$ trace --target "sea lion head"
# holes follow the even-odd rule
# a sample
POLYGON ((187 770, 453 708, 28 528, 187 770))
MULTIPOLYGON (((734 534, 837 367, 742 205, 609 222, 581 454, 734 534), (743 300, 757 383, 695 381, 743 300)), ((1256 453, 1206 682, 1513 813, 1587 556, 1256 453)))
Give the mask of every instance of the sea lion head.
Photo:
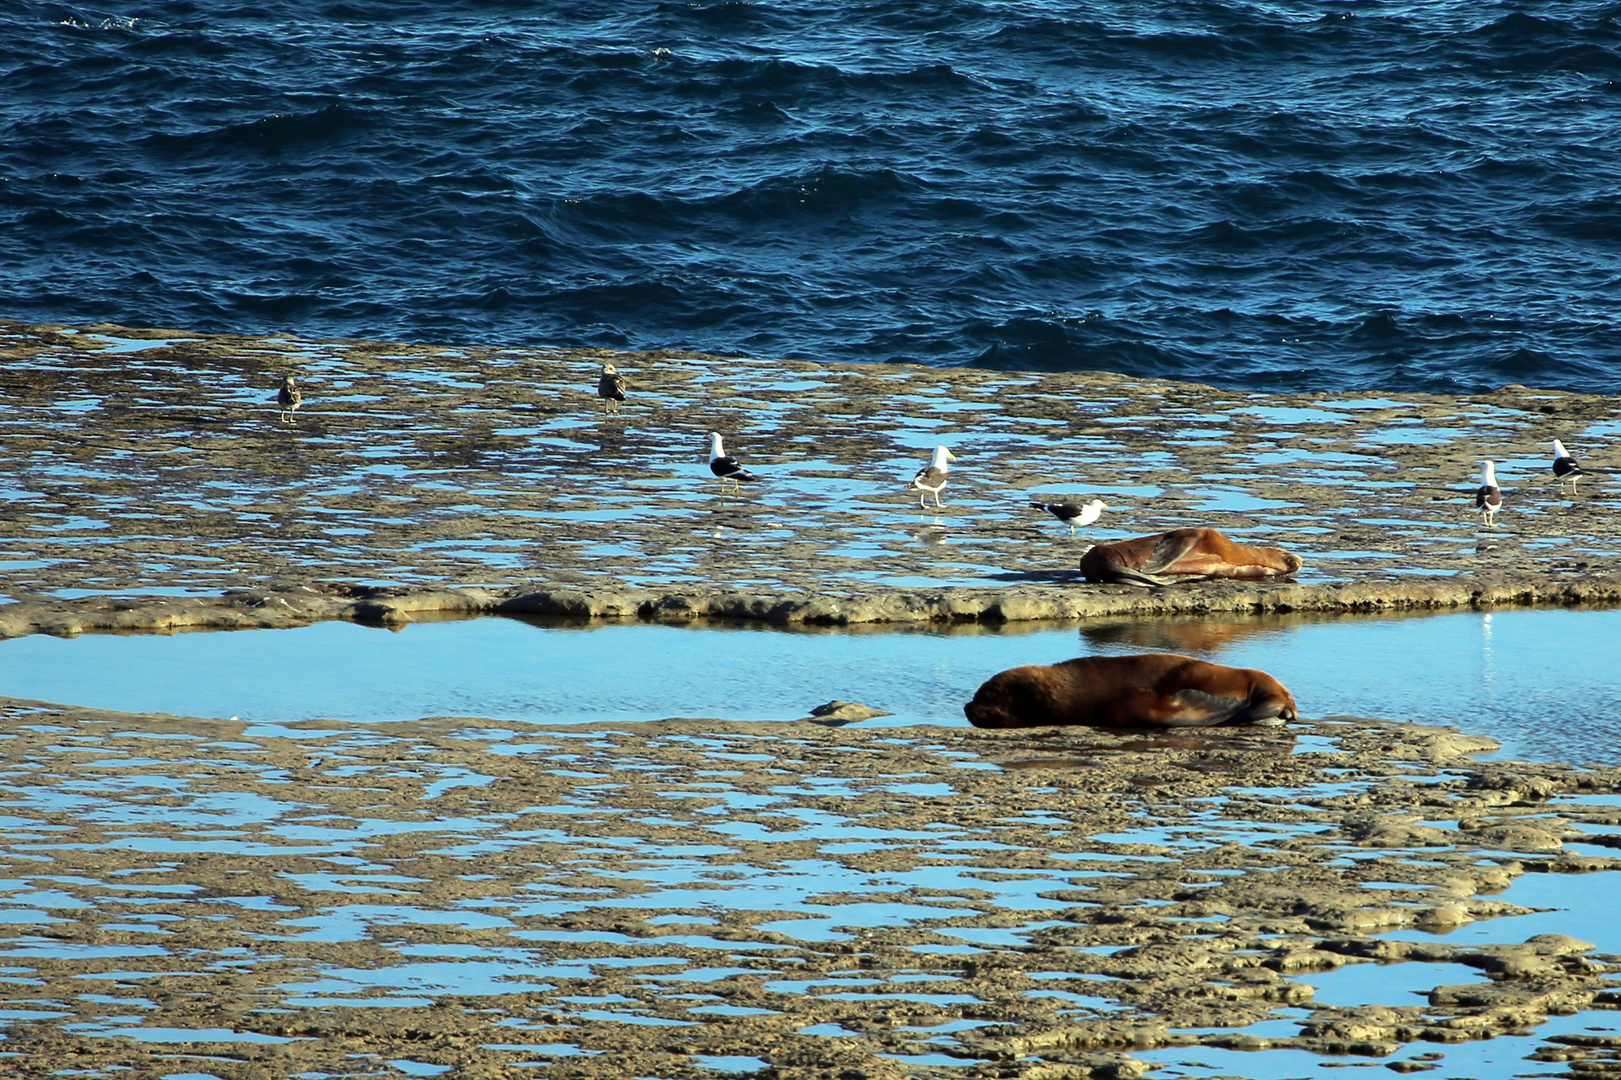
POLYGON ((981 728, 996 728, 1036 726, 1056 722, 1050 718, 1051 702, 1044 673, 1050 669, 1038 664, 1002 671, 980 686, 971 701, 964 706, 964 713, 973 726, 981 728))
POLYGON ((1298 709, 1292 694, 1272 675, 1257 669, 1242 669, 1244 674, 1250 677, 1252 687, 1247 706, 1230 723, 1251 724, 1261 726, 1279 726, 1298 719, 1298 709))

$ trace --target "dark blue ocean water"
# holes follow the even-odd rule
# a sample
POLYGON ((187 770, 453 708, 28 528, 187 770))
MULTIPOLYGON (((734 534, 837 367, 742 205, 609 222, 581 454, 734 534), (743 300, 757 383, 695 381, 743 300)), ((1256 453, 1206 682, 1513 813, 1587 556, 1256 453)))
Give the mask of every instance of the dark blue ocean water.
POLYGON ((0 7, 0 317, 468 343, 681 347, 727 353, 1045 370, 1093 368, 1264 389, 1484 389, 1511 382, 1615 393, 1621 373, 1621 4, 1159 0, 1089 3, 904 0, 598 3, 163 0, 78 6, 12 0, 0 7))

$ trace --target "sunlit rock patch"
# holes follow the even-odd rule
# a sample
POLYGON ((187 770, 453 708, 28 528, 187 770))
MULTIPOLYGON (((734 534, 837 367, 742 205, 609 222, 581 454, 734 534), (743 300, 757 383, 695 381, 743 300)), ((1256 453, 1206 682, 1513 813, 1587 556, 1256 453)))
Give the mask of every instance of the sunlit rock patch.
POLYGON ((8 532, 0 540, 0 582, 12 601, 0 634, 123 626, 272 625, 301 618, 408 619, 447 608, 673 619, 705 617, 827 622, 1056 618, 1185 610, 1348 610, 1621 599, 1621 572, 1611 541, 1613 486, 1601 473, 1621 432, 1613 399, 1510 387, 1485 396, 1264 395, 1094 372, 1042 375, 890 365, 826 365, 669 352, 609 354, 600 350, 479 349, 0 322, 0 435, 8 532), (1283 547, 1306 559, 1296 584, 1142 591, 1081 583, 1076 566, 1087 544, 1192 525, 1213 526, 1246 543, 1283 547), (705 465, 705 433, 713 429, 764 478, 741 496, 723 495, 705 465), (907 482, 936 443, 957 453, 942 511, 920 514, 907 482), (1102 520, 1075 538, 1029 501, 1098 495, 1111 505, 1102 520), (1479 460, 1496 460, 1507 503, 1496 529, 1484 529, 1472 505, 1479 460), (1558 436, 1598 474, 1574 493, 1557 490, 1547 446, 1558 436), (631 395, 619 417, 604 416, 594 383, 605 358, 629 377, 631 395), (294 424, 280 424, 274 398, 282 373, 297 373, 306 398, 294 424), (220 596, 251 582, 257 595, 220 596))

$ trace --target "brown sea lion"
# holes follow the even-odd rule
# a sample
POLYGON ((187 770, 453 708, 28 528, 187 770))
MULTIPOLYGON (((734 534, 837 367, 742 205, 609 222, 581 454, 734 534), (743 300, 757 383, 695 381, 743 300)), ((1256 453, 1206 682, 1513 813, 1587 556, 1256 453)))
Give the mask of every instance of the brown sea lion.
POLYGON ((1175 653, 1151 653, 1116 657, 1083 657, 1051 665, 1029 665, 1003 671, 984 683, 963 711, 976 728, 1019 727, 1078 724, 1105 727, 1185 727, 1246 724, 1277 727, 1298 716, 1294 697, 1273 677, 1263 671, 1222 666, 1175 653))
POLYGON ((1292 574, 1302 566, 1301 557, 1277 548, 1244 546, 1235 543, 1213 528, 1186 528, 1109 544, 1096 545, 1083 555, 1079 566, 1087 581, 1156 587, 1179 582, 1223 578, 1252 579, 1292 574))

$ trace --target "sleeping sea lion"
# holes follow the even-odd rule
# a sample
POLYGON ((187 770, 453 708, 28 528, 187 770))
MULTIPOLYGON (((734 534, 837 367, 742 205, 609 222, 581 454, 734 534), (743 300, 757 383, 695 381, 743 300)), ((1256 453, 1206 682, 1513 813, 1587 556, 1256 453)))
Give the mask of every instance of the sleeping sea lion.
POLYGON ((1302 566, 1301 557, 1277 548, 1244 546, 1235 543, 1213 528, 1187 528, 1093 547, 1083 555, 1079 566, 1087 581, 1157 587, 1177 582, 1224 578, 1254 579, 1292 574, 1302 566))
POLYGON ((1029 665, 1003 671, 984 683, 963 710, 974 727, 1022 727, 1077 724, 1105 727, 1185 727, 1245 724, 1276 727, 1298 717, 1293 695, 1273 677, 1263 671, 1222 666, 1175 653, 1151 653, 1116 657, 1083 657, 1051 665, 1029 665))

